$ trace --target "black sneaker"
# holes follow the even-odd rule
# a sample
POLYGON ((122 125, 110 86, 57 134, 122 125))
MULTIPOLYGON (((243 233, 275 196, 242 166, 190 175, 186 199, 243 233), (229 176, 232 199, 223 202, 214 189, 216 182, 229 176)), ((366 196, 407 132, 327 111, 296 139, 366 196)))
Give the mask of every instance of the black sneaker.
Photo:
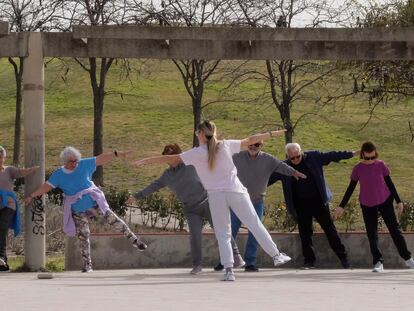
POLYGON ((259 269, 254 265, 246 265, 244 270, 246 271, 244 272, 259 272, 259 269))
POLYGON ((0 267, 0 273, 5 273, 10 272, 10 269, 8 265, 6 264, 1 266, 0 267))
POLYGON ((214 271, 221 271, 225 268, 224 267, 220 262, 215 266, 213 267, 214 271))
POLYGON ((139 239, 138 239, 133 242, 133 247, 137 248, 139 251, 143 251, 147 249, 147 245, 139 239))
POLYGON ((306 270, 310 269, 314 269, 315 268, 315 264, 312 262, 306 262, 302 265, 301 269, 306 270))
POLYGON ((344 269, 350 269, 351 267, 351 266, 347 258, 343 259, 341 259, 341 264, 344 269))

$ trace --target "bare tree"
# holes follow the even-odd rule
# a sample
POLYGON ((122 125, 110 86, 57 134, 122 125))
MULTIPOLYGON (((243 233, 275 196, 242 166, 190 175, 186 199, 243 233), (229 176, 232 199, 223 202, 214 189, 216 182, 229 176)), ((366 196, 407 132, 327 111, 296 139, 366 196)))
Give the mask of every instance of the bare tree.
MULTIPOLYGON (((62 21, 62 30, 67 31, 71 30, 72 25, 89 25, 94 26, 125 23, 127 14, 126 2, 122 0, 61 0, 61 13, 60 18, 62 21)), ((87 59, 74 58, 80 67, 88 73, 92 90, 94 111, 93 144, 93 155, 100 155, 103 151, 103 121, 104 101, 106 94, 105 89, 106 85, 107 75, 111 67, 114 62, 114 58, 97 58, 91 57, 87 59)), ((103 171, 102 166, 99 166, 93 176, 94 182, 99 185, 104 184, 103 171)))
MULTIPOLYGON (((377 98, 385 94, 391 95, 414 96, 414 61, 366 61, 364 62, 355 62, 351 64, 354 71, 354 75, 355 91, 362 92, 369 94, 373 98, 377 98)), ((359 6, 358 26, 367 28, 378 27, 414 27, 414 1, 393 0, 393 1, 381 5, 374 3, 359 6)))
MULTIPOLYGON (((338 70, 331 62, 319 62, 288 60, 265 60, 265 72, 254 71, 250 70, 246 71, 240 70, 238 78, 245 79, 246 75, 259 79, 264 79, 268 87, 267 93, 278 112, 283 124, 286 129, 285 138, 286 143, 291 142, 294 130, 300 120, 310 113, 304 114, 294 121, 292 117, 292 109, 299 100, 317 102, 321 102, 321 94, 317 92, 316 86, 320 87, 338 70), (313 97, 309 95, 309 88, 314 88, 313 97)), ((300 0, 281 1, 261 0, 235 0, 234 6, 232 6, 234 15, 233 19, 249 27, 273 27, 277 28, 308 27, 324 26, 329 23, 339 22, 342 17, 340 8, 332 6, 326 1, 300 0)))
MULTIPOLYGON (((140 1, 134 0, 132 7, 146 15, 140 20, 150 24, 157 24, 163 26, 203 27, 204 26, 223 25, 229 21, 228 16, 230 1, 226 0, 201 0, 187 1, 177 0, 161 1, 158 6, 152 3, 145 5, 140 1)), ((191 99, 193 115, 193 126, 195 131, 201 121, 203 105, 203 97, 207 81, 216 70, 221 60, 210 61, 202 59, 192 59, 184 60, 172 59, 173 62, 177 68, 183 81, 185 88, 191 99)), ((199 142, 193 133, 193 146, 197 146, 199 142)))
MULTIPOLYGON (((4 20, 9 22, 11 31, 18 32, 41 31, 51 30, 56 19, 55 15, 58 3, 58 0, 53 1, 31 0, 0 0, 0 20, 4 20)), ((22 103, 22 80, 24 67, 23 62, 24 58, 20 57, 15 59, 10 57, 7 59, 13 68, 16 86, 15 113, 15 126, 14 133, 13 156, 13 165, 19 165, 20 154, 22 103)))
MULTIPOLYGON (((347 70, 352 73, 353 81, 353 93, 367 96, 369 107, 369 116, 363 126, 367 125, 375 114, 376 108, 385 106, 414 96, 414 61, 356 61, 348 64, 347 70)), ((352 24, 357 27, 371 28, 376 27, 414 27, 414 1, 392 0, 384 3, 371 2, 359 3, 355 8, 355 18, 352 24)), ((413 137, 412 125, 411 120, 407 120, 409 135, 413 137)), ((398 115, 400 121, 402 117, 410 119, 410 115, 398 115)))

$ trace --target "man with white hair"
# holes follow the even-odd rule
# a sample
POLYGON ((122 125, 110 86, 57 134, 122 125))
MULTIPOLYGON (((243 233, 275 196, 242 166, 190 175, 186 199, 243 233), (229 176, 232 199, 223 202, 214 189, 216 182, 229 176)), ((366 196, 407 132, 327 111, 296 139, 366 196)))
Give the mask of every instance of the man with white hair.
POLYGON ((351 158, 360 153, 349 151, 333 151, 329 152, 311 151, 302 151, 300 145, 296 143, 288 143, 285 148, 287 159, 284 161, 290 166, 306 175, 307 179, 301 179, 297 180, 288 176, 284 176, 277 172, 274 172, 269 179, 269 186, 279 180, 282 181, 284 195, 288 211, 291 214, 297 219, 299 232, 301 240, 304 263, 302 268, 307 269, 314 268, 316 259, 313 248, 312 242, 313 228, 312 223, 314 218, 318 222, 325 233, 331 247, 339 259, 343 268, 349 268, 350 266, 345 248, 341 241, 331 217, 329 209, 329 205, 332 195, 325 181, 323 167, 329 164, 329 163, 351 158))
POLYGON ((92 272, 92 262, 90 252, 90 239, 89 220, 98 217, 103 217, 106 222, 122 233, 130 241, 132 245, 141 251, 147 248, 146 244, 139 239, 130 229, 122 219, 120 218, 110 209, 103 193, 92 181, 92 175, 98 166, 103 165, 112 160, 118 157, 124 157, 129 153, 116 150, 93 157, 81 159, 81 153, 76 149, 72 147, 67 147, 60 153, 60 158, 63 165, 62 167, 54 171, 47 181, 25 199, 25 204, 29 205, 34 198, 46 193, 57 187, 61 189, 64 193, 64 232, 69 236, 78 236, 80 243, 82 261, 82 272, 92 272))

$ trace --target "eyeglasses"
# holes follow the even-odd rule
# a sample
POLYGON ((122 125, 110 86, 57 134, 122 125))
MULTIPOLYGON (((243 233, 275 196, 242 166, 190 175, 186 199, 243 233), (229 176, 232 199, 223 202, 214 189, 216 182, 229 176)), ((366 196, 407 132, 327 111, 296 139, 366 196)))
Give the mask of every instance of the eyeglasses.
POLYGON ((294 156, 289 158, 291 161, 298 160, 301 158, 301 155, 296 155, 298 156, 294 156))
POLYGON ((75 159, 73 160, 69 160, 68 163, 72 163, 75 164, 79 162, 79 160, 75 159))
POLYGON ((364 156, 363 159, 368 161, 369 160, 373 160, 377 158, 377 156, 367 157, 364 156))
POLYGON ((260 143, 256 143, 251 145, 247 146, 250 148, 251 148, 255 147, 258 148, 262 146, 262 144, 260 143))

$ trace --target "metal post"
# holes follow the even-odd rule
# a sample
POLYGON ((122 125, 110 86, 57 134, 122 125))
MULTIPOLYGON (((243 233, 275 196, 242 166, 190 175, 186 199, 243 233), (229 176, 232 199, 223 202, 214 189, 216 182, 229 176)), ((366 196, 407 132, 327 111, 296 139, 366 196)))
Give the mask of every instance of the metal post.
MULTIPOLYGON (((25 191, 26 195, 30 194, 44 182, 45 178, 45 153, 44 130, 45 126, 44 117, 44 67, 43 58, 42 37, 41 33, 33 33, 28 33, 28 55, 24 61, 23 86, 24 124, 24 144, 25 166, 29 167, 37 165, 41 168, 26 178, 25 187, 25 191)), ((44 198, 36 198, 31 205, 25 208, 25 263, 28 268, 33 271, 38 271, 45 267, 46 258, 45 253, 45 223, 44 198)))

